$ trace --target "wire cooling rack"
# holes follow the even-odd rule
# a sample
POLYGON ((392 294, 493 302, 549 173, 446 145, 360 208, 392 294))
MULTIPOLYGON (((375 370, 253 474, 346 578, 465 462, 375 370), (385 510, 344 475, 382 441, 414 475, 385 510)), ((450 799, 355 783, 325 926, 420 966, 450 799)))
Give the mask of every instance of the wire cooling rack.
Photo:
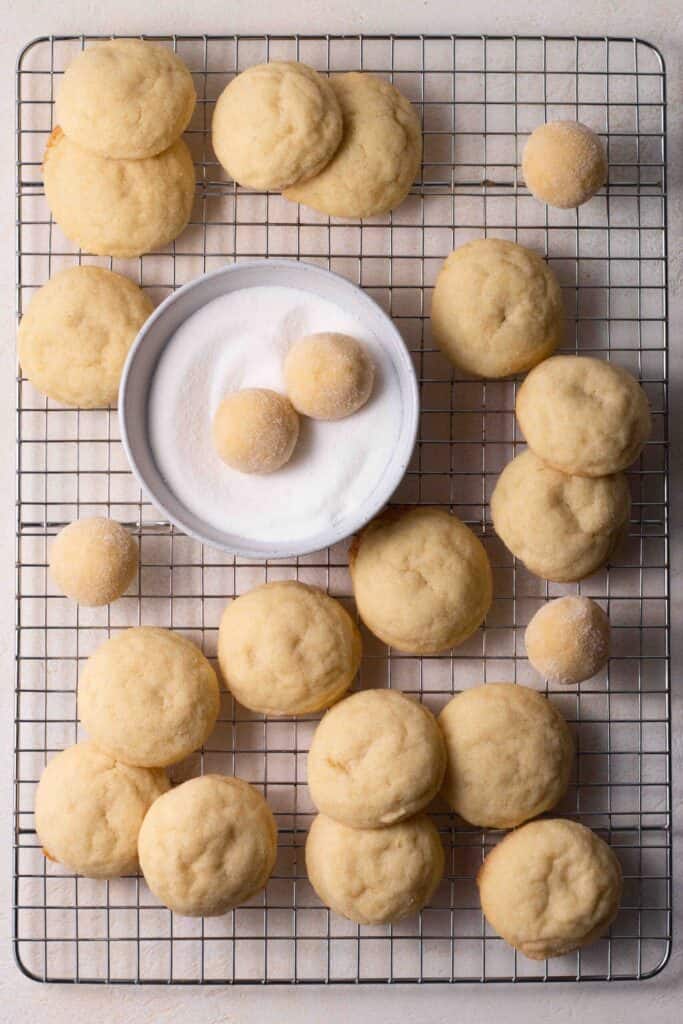
POLYGON ((488 37, 162 37, 183 56, 193 73, 200 101, 187 136, 196 161, 198 185, 192 224, 170 249, 127 262, 80 255, 50 220, 39 168, 61 74, 78 50, 95 40, 82 36, 35 39, 19 57, 17 133, 18 315, 53 271, 80 261, 112 267, 136 279, 158 301, 187 279, 232 260, 283 255, 322 264, 360 284, 394 317, 413 355, 420 382, 422 413, 418 446, 396 501, 434 503, 452 508, 482 536, 495 570, 495 600, 485 627, 449 657, 417 658, 389 652, 367 633, 359 686, 394 686, 417 695, 436 711, 459 689, 498 679, 534 683, 521 642, 524 626, 546 597, 576 591, 593 596, 608 609, 615 641, 607 674, 552 696, 577 731, 574 780, 559 811, 601 831, 620 857, 625 876, 624 905, 608 936, 580 953, 538 964, 518 955, 485 927, 473 881, 484 854, 500 835, 464 827, 437 807, 437 818, 447 851, 447 874, 428 910, 393 927, 358 927, 322 908, 307 882, 302 849, 312 810, 305 783, 305 756, 316 720, 262 719, 224 698, 219 724, 205 749, 175 771, 176 780, 203 771, 235 772, 262 788, 277 815, 280 839, 276 869, 265 893, 224 917, 199 921, 175 917, 159 906, 137 877, 103 883, 74 877, 44 859, 33 827, 34 790, 45 760, 77 738, 76 681, 81 662, 114 630, 140 623, 173 626, 215 654, 217 626, 227 599, 267 579, 296 578, 324 586, 352 607, 345 544, 309 557, 266 564, 233 560, 178 533, 143 499, 125 463, 115 410, 75 411, 55 406, 18 378, 17 682, 14 931, 18 963, 27 975, 45 981, 222 983, 636 979, 654 975, 666 964, 671 944, 671 873, 666 404, 665 72, 659 52, 639 39, 488 37), (629 535, 610 566, 577 586, 546 585, 517 565, 492 533, 487 501, 496 476, 515 451, 514 384, 457 378, 431 342, 430 294, 441 261, 453 247, 482 234, 510 238, 544 253, 563 284, 568 323, 564 350, 597 353, 635 371, 649 394, 654 415, 654 437, 630 475, 634 505, 629 535), (419 107, 424 127, 424 165, 410 198, 390 216, 362 222, 330 220, 277 196, 244 191, 225 179, 211 151, 208 128, 215 99, 236 71, 272 58, 301 59, 324 71, 362 68, 390 78, 419 107), (122 520, 140 538, 141 564, 136 584, 123 599, 106 609, 82 609, 56 594, 46 570, 49 541, 63 524, 91 513, 122 520), (559 117, 582 119, 606 138, 610 160, 609 186, 579 211, 549 210, 530 197, 518 173, 522 145, 537 123, 559 117))

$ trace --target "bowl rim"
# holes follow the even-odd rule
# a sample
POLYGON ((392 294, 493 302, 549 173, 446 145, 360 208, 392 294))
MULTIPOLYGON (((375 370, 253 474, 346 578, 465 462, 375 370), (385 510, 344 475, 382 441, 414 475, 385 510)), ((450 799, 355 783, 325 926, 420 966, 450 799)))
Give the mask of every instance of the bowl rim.
MULTIPOLYGON (((409 350, 394 320, 365 289, 332 270, 301 260, 278 257, 238 261, 199 275, 173 291, 156 307, 139 330, 127 354, 119 386, 118 407, 121 440, 131 471, 143 493, 171 524, 184 534, 204 544, 237 557, 260 562, 305 556, 344 541, 364 527, 387 503, 405 475, 415 447, 419 427, 420 401, 418 380, 409 350), (362 506, 363 512, 349 517, 350 529, 331 527, 315 536, 315 543, 283 541, 273 542, 271 547, 264 541, 259 549, 251 547, 248 537, 238 546, 207 536, 172 513, 150 484, 135 454, 136 442, 131 440, 126 413, 130 381, 137 358, 152 328, 166 313, 168 309, 208 280, 228 276, 237 271, 255 271, 266 266, 271 267, 297 268, 302 274, 335 279, 345 289, 358 293, 388 327, 391 336, 389 346, 399 354, 394 362, 402 387, 406 386, 410 401, 403 403, 401 431, 403 455, 399 458, 392 457, 387 466, 388 472, 383 486, 362 506), (406 416, 409 420, 406 432, 406 416)), ((149 437, 148 420, 145 416, 144 427, 138 424, 134 433, 144 436, 147 449, 155 463, 149 437)), ((198 519, 183 503, 166 483, 168 491, 188 514, 198 519)), ((172 336, 174 332, 167 336, 155 362, 172 336)), ((202 305, 188 314, 188 318, 201 309, 202 305)), ((157 467, 158 478, 165 479, 157 467)))

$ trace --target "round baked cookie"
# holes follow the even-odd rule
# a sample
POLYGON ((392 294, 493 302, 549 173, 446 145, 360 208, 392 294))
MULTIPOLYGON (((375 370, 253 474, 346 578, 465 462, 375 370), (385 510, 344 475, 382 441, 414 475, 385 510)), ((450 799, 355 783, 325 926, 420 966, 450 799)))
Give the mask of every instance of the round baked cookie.
POLYGON ((310 882, 321 901, 335 912, 359 924, 388 924, 417 913, 428 903, 442 877, 444 869, 444 851, 437 829, 425 814, 381 829, 358 829, 349 827, 321 814, 314 819, 307 838, 305 851, 306 867, 310 882))
POLYGON ((232 80, 221 94, 216 104, 212 122, 212 143, 219 161, 237 184, 260 190, 279 190, 316 175, 332 158, 342 139, 342 112, 336 95, 328 79, 302 62, 274 61, 250 67, 232 80))
POLYGON ((184 916, 218 916, 245 902, 266 885, 274 866, 277 852, 277 829, 273 815, 263 796, 241 778, 218 775, 206 775, 186 781, 156 801, 146 816, 139 834, 138 847, 140 866, 150 890, 165 906, 184 916))
POLYGON ((106 641, 88 658, 79 681, 78 696, 78 712, 83 725, 95 743, 117 759, 129 764, 160 768, 179 762, 202 745, 213 729, 219 710, 219 689, 215 672, 199 648, 176 632, 155 627, 142 626, 122 630, 106 641))
POLYGON ((416 111, 407 99, 392 85, 383 79, 364 72, 352 72, 331 77, 330 81, 341 108, 343 119, 343 135, 341 143, 329 163, 315 176, 291 186, 285 191, 285 197, 330 216, 349 218, 364 218, 388 212, 403 201, 420 169, 422 152, 421 126, 416 111))
POLYGON ((105 605, 119 598, 126 590, 132 581, 138 568, 138 547, 130 533, 121 524, 105 518, 95 517, 75 521, 62 529, 53 542, 50 553, 49 569, 52 580, 65 595, 80 604, 93 607, 105 605))
POLYGON ((527 187, 536 198, 552 206, 562 208, 575 208, 588 201, 606 181, 608 173, 608 164, 604 146, 599 137, 589 128, 580 122, 556 121, 538 126, 529 137, 523 151, 522 170, 527 187))
POLYGON ((170 788, 164 770, 134 767, 119 762, 88 741, 68 748, 50 760, 43 772, 36 791, 35 808, 36 832, 46 855, 76 873, 93 878, 112 878, 138 871, 137 838, 144 817, 153 802, 170 788))
POLYGON ((574 685, 591 678, 605 666, 609 657, 610 624, 607 615, 595 601, 579 595, 568 595, 544 604, 531 619, 525 631, 525 646, 530 663, 543 677, 553 684, 574 685))
POLYGON ((490 924, 508 943, 533 960, 564 955, 591 943, 606 932, 618 912, 622 889, 622 870, 614 852, 596 833, 574 821, 559 819, 546 819, 529 823, 507 835, 487 856, 479 872, 477 880, 483 913, 490 924))
POLYGON ((339 333, 317 333, 301 338, 292 345, 285 359, 284 370, 288 395, 295 409, 302 415, 321 420, 338 420, 355 413, 368 401, 373 388, 375 367, 366 350, 355 338, 339 333))
POLYGON ((307 769, 310 794, 313 803, 320 812, 353 828, 380 828, 410 817, 425 807, 440 790, 446 766, 446 753, 443 739, 435 718, 425 706, 401 692, 387 689, 374 689, 356 692, 327 712, 316 729, 309 751, 307 769))
POLYGON ((424 654, 438 653, 461 644, 479 627, 488 611, 492 600, 492 572, 484 547, 472 531, 455 516, 437 508, 419 506, 406 509, 388 509, 373 521, 354 539, 349 554, 350 569, 358 612, 366 626, 385 643, 407 653, 424 654))
POLYGON ((647 395, 633 376, 622 368, 607 361, 584 356, 555 356, 534 369, 526 378, 516 396, 516 416, 530 449, 548 465, 568 474, 586 476, 604 476, 627 468, 641 453, 651 432, 651 421, 647 395))
POLYGON ((501 378, 524 372, 552 354, 562 339, 563 325, 563 305, 560 285, 545 261, 532 251, 504 239, 484 238, 463 245, 449 255, 439 273, 433 294, 431 320, 434 337, 440 348, 455 366, 473 375, 485 378, 501 378))
POLYGON ((103 268, 82 265, 68 268, 57 273, 35 293, 21 320, 18 332, 18 354, 23 373, 40 392, 65 405, 87 408, 114 406, 117 401, 120 378, 128 351, 139 330, 155 307, 143 291, 129 279, 103 268))
POLYGON ((574 746, 570 730, 561 714, 548 699, 536 691, 523 686, 503 683, 483 685, 463 692, 452 698, 439 715, 438 722, 445 740, 448 759, 442 792, 449 805, 468 823, 485 828, 512 828, 554 807, 567 790, 573 761, 574 746))
POLYGON ((299 434, 299 421, 295 410, 288 398, 272 390, 263 388, 246 388, 227 395, 218 407, 212 422, 212 436, 214 445, 221 459, 228 465, 241 472, 262 474, 276 471, 289 461, 296 445, 299 434))
POLYGON ((606 562, 627 530, 630 511, 630 495, 626 478, 621 474, 592 478, 567 475, 547 466, 531 451, 525 450, 508 464, 498 478, 490 503, 494 528, 505 545, 531 572, 544 579, 561 582, 580 580, 591 574, 606 562))
POLYGON ((168 148, 185 131, 195 107, 196 95, 191 74, 181 58, 167 47, 137 39, 115 39, 87 48, 74 59, 63 76, 56 100, 56 119, 69 139, 102 157, 137 159, 151 157, 168 148))
POLYGON ((185 228, 189 220, 194 199, 195 179, 192 158, 184 141, 179 139, 157 156, 138 160, 111 160, 92 153, 66 137, 58 126, 50 136, 45 153, 43 168, 46 197, 53 217, 66 236, 83 250, 97 255, 130 258, 161 249, 174 240, 185 228))
POLYGON ((238 597, 227 606, 221 620, 218 641, 218 660, 225 683, 237 700, 247 708, 269 715, 300 715, 322 710, 337 701, 350 686, 358 670, 361 654, 361 638, 355 623, 341 604, 318 588, 295 581, 276 581, 258 587, 238 597))

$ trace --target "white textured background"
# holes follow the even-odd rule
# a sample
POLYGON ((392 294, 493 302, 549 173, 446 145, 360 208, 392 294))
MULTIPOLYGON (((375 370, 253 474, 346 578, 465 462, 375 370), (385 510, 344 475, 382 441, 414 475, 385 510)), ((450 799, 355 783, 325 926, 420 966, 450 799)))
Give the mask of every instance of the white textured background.
POLYGON ((683 153, 683 0, 504 0, 466 4, 453 0, 326 0, 158 0, 154 3, 121 0, 0 0, 1 149, 0 178, 5 201, 0 204, 0 319, 3 328, 0 354, 3 391, 0 403, 0 575, 6 585, 0 593, 0 655, 5 672, 3 713, 0 717, 0 769, 6 781, 0 788, 0 844, 7 850, 0 863, 0 1021, 65 1022, 75 1019, 111 1022, 232 1022, 309 1021, 438 1022, 539 1021, 619 1024, 624 1021, 672 1024, 683 1017, 683 698, 680 668, 683 652, 681 567, 683 563, 683 544, 676 543, 682 518, 680 505, 682 417, 677 413, 683 385, 683 258, 683 194, 681 160, 683 153), (13 964, 10 941, 10 869, 13 685, 14 439, 14 191, 13 134, 14 68, 18 50, 35 35, 75 32, 254 33, 299 32, 425 32, 637 35, 659 46, 667 62, 669 110, 669 206, 671 391, 673 466, 673 682, 675 934, 674 953, 666 971, 653 981, 618 985, 497 986, 320 988, 111 989, 37 985, 23 978, 13 964))

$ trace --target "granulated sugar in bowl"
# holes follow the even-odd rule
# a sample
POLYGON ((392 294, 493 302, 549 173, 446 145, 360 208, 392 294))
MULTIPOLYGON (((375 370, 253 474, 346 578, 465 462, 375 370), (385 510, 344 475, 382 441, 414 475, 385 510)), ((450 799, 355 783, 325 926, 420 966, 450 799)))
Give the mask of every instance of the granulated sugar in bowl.
POLYGON ((134 475, 161 513, 184 532, 212 546, 249 558, 279 558, 301 555, 330 546, 360 529, 390 498, 405 473, 415 442, 419 409, 417 385, 411 359, 394 323, 359 287, 317 266, 286 260, 267 260, 229 266, 185 285, 163 302, 144 326, 130 351, 122 378, 119 405, 123 443, 134 475), (212 417, 225 395, 243 388, 269 388, 286 394, 283 363, 289 347, 302 336, 325 331, 349 334, 359 340, 375 363, 375 381, 369 402, 353 415, 333 422, 301 418, 299 439, 290 462, 277 471, 262 475, 239 473, 220 460, 211 440, 212 417))

